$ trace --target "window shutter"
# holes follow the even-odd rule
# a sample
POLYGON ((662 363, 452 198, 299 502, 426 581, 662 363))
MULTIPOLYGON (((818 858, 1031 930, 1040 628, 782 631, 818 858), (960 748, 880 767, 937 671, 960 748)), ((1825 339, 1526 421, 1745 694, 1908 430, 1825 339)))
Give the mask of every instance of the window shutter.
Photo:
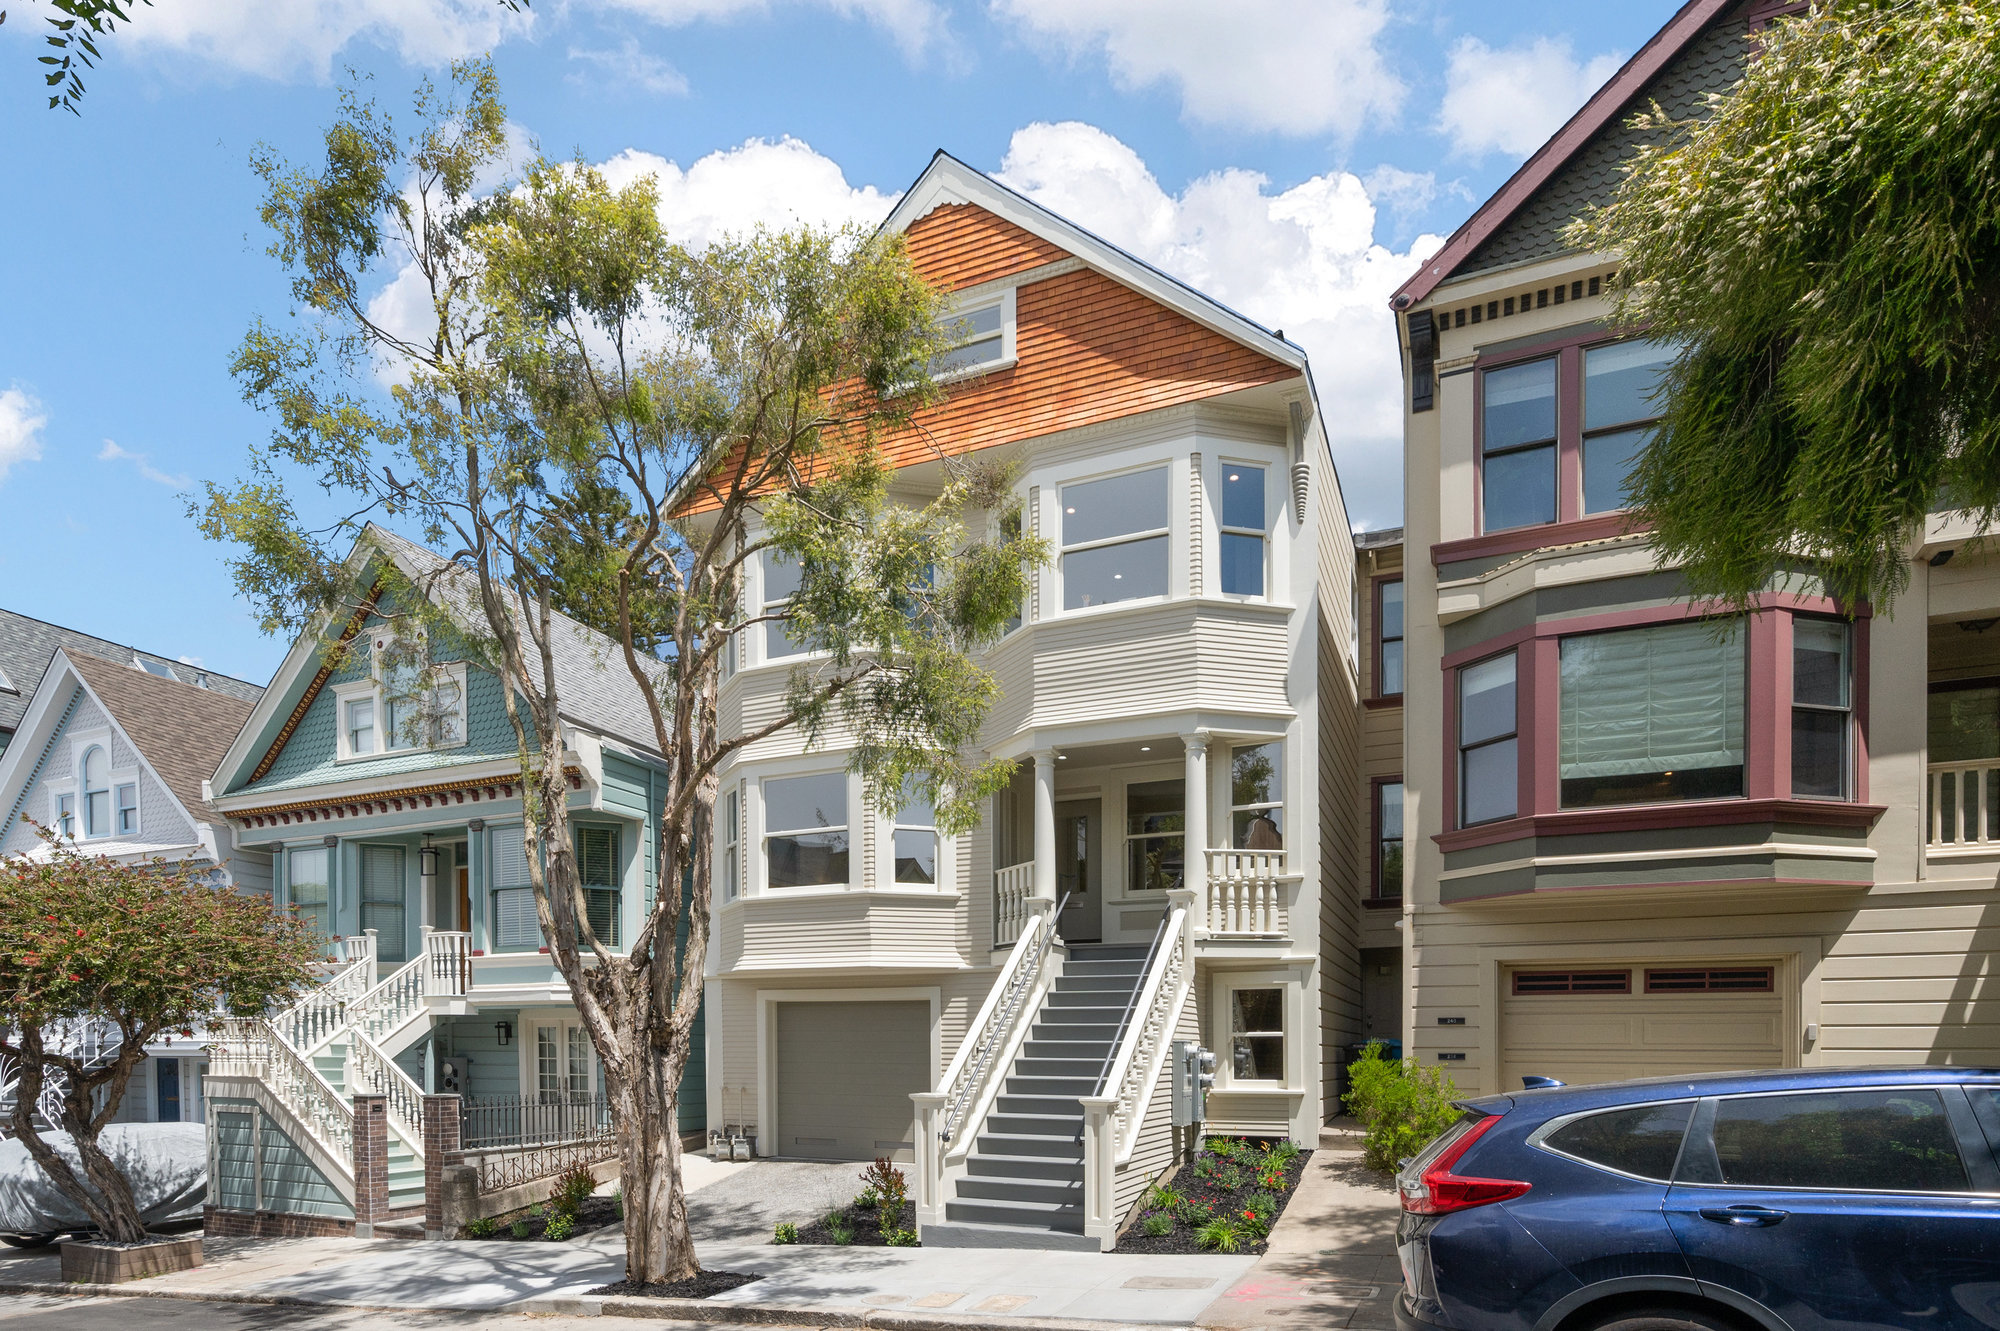
POLYGON ((386 962, 399 962, 407 959, 403 849, 395 846, 365 845, 361 849, 360 915, 362 928, 377 930, 377 957, 386 962))
POLYGON ((531 886, 532 881, 526 856, 523 828, 517 825, 494 829, 492 833, 492 885, 496 888, 531 886))

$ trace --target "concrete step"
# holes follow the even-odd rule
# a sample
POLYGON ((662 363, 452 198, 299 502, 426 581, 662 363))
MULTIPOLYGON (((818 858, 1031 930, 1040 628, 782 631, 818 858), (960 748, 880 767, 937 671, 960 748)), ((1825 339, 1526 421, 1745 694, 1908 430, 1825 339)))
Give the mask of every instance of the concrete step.
POLYGON ((949 1222, 1010 1225, 1026 1228, 1031 1227, 1081 1234, 1084 1225, 1081 1199, 1072 1205, 1031 1202, 1014 1202, 995 1200, 946 1202, 946 1217, 949 1222))
POLYGON ((986 1176, 976 1177, 966 1176, 957 1180, 956 1189, 959 1200, 988 1200, 1019 1201, 1061 1205, 1081 1205, 1083 1196, 1083 1182, 1080 1177, 1073 1179, 1034 1179, 986 1176))
POLYGON ((995 1112, 989 1114, 982 1126, 985 1130, 1002 1135, 1055 1138, 1080 1134, 1084 1122, 1080 1105, 1073 1114, 1036 1115, 995 1112))
POLYGON ((925 1247, 936 1248, 1100 1251, 1102 1246, 1099 1240, 1074 1233, 1029 1226, 976 1224, 948 1222, 920 1226, 920 1240, 925 1247))
POLYGON ((1070 1135, 1032 1135, 982 1131, 974 1142, 977 1154, 991 1156, 1026 1156, 1044 1159, 1067 1159, 1081 1161, 1083 1157, 1083 1144, 1080 1138, 1070 1135))
POLYGON ((1080 1155, 1070 1158, 1024 1155, 987 1155, 976 1152, 967 1158, 967 1177, 1025 1179, 1048 1181, 1073 1181, 1080 1186, 1083 1178, 1083 1163, 1080 1155))

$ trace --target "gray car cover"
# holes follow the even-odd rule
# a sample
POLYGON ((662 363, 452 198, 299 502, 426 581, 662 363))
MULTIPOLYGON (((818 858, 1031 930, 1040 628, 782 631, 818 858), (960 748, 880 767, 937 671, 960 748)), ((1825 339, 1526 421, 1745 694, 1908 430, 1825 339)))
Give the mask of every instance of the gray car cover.
MULTIPOLYGON (((107 1125, 99 1142, 129 1182, 146 1224, 199 1214, 205 1196, 207 1152, 203 1123, 133 1123, 107 1125)), ((64 1195, 35 1162, 20 1140, 0 1140, 0 1232, 36 1234, 93 1228, 86 1213, 64 1195)), ((82 1175, 77 1154, 68 1134, 46 1133, 43 1138, 82 1175)))

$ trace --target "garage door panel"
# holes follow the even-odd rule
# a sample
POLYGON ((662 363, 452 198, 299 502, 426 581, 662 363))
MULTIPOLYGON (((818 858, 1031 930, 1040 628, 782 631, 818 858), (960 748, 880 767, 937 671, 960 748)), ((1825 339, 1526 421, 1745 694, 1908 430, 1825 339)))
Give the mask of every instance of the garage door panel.
MULTIPOLYGON (((1779 993, 1711 992, 1644 993, 1642 979, 1646 970, 1675 968, 1679 963, 1667 961, 1567 965, 1576 971, 1628 971, 1634 982, 1634 993, 1512 993, 1511 973, 1503 976, 1501 1024, 1501 1090, 1518 1088, 1524 1075, 1549 1076, 1573 1084, 1780 1066, 1784 1064, 1784 1006, 1779 993)), ((1543 967, 1522 967, 1544 973, 1543 967)))
POLYGON ((772 1154, 834 1160, 866 1160, 885 1155, 902 1161, 913 1158, 914 1110, 910 1095, 930 1089, 930 1006, 926 1001, 780 1002, 775 1011, 776 1069, 776 1124, 772 1154))
POLYGON ((1689 1012, 1666 1017, 1649 1017, 1643 1022, 1642 1041, 1645 1047, 1653 1049, 1692 1049, 1777 1050, 1779 1043, 1779 1017, 1777 1013, 1735 1015, 1689 1012))

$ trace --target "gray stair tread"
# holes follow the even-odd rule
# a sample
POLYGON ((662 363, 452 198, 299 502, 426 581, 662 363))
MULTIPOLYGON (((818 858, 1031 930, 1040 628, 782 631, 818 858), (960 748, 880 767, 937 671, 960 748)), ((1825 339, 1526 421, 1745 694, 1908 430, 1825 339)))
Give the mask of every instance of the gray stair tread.
POLYGON ((940 1224, 926 1224, 921 1227, 920 1240, 928 1248, 972 1248, 1100 1251, 1102 1246, 1098 1240, 1078 1233, 1023 1226, 948 1221, 940 1224))

